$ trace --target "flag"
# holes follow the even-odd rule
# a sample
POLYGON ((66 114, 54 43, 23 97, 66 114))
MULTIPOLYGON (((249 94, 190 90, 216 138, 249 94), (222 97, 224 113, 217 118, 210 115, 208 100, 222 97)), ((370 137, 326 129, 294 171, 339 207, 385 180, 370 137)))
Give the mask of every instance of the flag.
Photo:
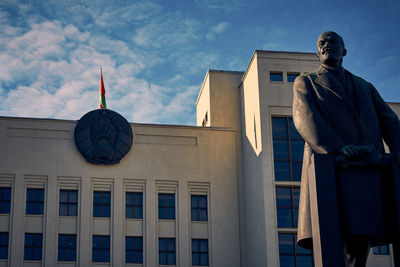
POLYGON ((101 75, 100 92, 100 107, 101 109, 105 109, 107 108, 106 104, 105 93, 105 89, 103 80, 102 69, 101 71, 101 75))

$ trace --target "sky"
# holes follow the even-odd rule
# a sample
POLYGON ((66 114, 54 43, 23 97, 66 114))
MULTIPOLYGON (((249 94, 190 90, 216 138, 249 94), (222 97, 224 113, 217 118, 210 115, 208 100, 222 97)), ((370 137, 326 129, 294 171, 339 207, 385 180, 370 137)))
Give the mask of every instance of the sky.
POLYGON ((400 102, 400 0, 301 1, 279 0, 197 0, 123 1, 101 0, 75 1, 32 0, 28 1, 0 0, 0 116, 11 116, 78 120, 83 114, 99 107, 100 68, 102 68, 106 92, 107 107, 123 115, 129 122, 192 125, 196 124, 195 103, 204 78, 208 69, 245 71, 254 50, 315 52, 316 39, 320 33, 329 30, 337 31, 344 39, 348 52, 343 64, 345 68, 373 83, 386 101, 400 102))

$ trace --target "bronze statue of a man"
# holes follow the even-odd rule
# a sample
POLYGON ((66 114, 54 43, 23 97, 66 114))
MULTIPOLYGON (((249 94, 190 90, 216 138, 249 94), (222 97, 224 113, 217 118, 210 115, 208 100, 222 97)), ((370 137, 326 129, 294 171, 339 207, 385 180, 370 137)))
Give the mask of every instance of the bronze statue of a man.
MULTIPOLYGON (((364 152, 362 148, 371 147, 378 153, 384 153, 383 138, 395 160, 400 162, 400 122, 397 116, 381 97, 372 84, 354 75, 342 67, 343 58, 347 52, 342 37, 334 32, 330 31, 320 34, 317 43, 317 55, 321 65, 315 72, 297 77, 294 84, 293 117, 296 128, 306 142, 304 153, 299 210, 298 235, 298 244, 305 248, 312 248, 312 237, 308 170, 310 166, 312 153, 323 154, 333 154, 340 155, 350 161, 361 159, 364 152)), ((374 246, 382 244, 377 238, 365 236, 350 236, 346 240, 346 259, 348 266, 365 266, 370 246, 374 246)))

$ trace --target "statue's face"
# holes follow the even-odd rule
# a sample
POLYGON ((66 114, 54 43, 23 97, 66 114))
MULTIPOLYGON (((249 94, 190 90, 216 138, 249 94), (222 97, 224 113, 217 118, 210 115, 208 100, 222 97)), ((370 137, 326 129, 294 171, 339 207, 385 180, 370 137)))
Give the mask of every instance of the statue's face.
POLYGON ((327 32, 320 35, 317 42, 317 55, 321 63, 322 64, 331 67, 336 68, 342 64, 342 59, 346 54, 346 50, 344 46, 342 38, 334 32, 327 32))

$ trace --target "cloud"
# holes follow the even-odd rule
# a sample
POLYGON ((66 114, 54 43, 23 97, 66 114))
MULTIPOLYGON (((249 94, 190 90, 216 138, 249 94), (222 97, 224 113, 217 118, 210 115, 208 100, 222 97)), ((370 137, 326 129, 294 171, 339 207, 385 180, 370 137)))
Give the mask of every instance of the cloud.
POLYGON ((216 36, 222 33, 228 29, 229 25, 229 23, 227 22, 221 22, 212 27, 210 29, 206 36, 207 39, 210 40, 215 39, 216 36))
MULTIPOLYGON (((156 56, 147 57, 146 53, 134 52, 125 41, 111 39, 109 36, 83 32, 73 25, 69 24, 64 26, 58 21, 47 21, 40 23, 31 23, 29 28, 23 30, 17 27, 8 27, 8 31, 0 33, 0 101, 0 114, 15 116, 78 119, 87 112, 98 107, 99 91, 99 67, 103 67, 108 107, 124 115, 130 121, 148 123, 179 123, 182 119, 186 122, 193 121, 193 105, 196 92, 200 86, 178 87, 168 86, 177 80, 170 78, 166 84, 160 85, 137 77, 142 71, 160 63, 160 58, 156 56), (182 112, 187 113, 182 116, 182 112)), ((176 36, 192 36, 191 24, 189 20, 181 29, 176 32, 176 36)), ((174 25, 172 20, 169 25, 174 25)))
POLYGON ((219 12, 222 11, 226 12, 230 12, 238 10, 242 8, 246 5, 246 1, 242 0, 195 0, 196 5, 197 5, 201 8, 219 12))

